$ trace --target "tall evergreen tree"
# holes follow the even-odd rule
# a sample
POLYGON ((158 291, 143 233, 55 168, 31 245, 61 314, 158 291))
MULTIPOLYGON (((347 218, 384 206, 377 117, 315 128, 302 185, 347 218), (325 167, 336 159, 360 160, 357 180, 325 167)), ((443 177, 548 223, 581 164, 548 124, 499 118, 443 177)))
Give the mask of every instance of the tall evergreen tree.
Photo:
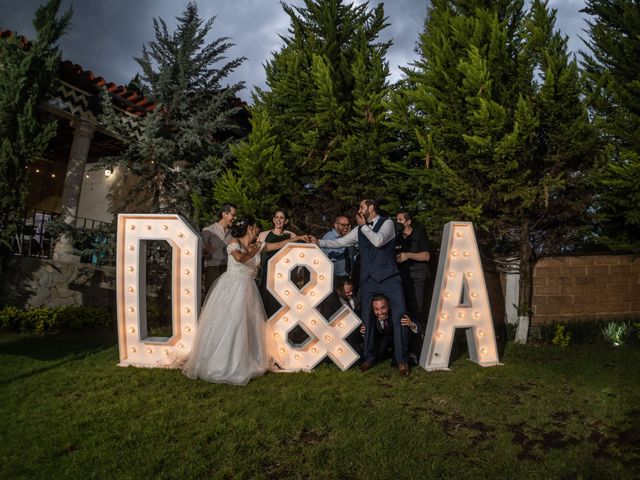
POLYGON ((29 43, 15 35, 0 40, 0 135, 0 278, 4 278, 3 273, 8 258, 11 254, 11 241, 24 214, 28 177, 27 166, 42 158, 50 141, 55 135, 57 125, 54 121, 45 118, 40 105, 54 95, 60 62, 60 54, 56 43, 66 30, 72 15, 71 9, 58 18, 61 0, 51 0, 37 9, 33 23, 37 37, 29 43))
POLYGON ((483 243, 493 251, 517 255, 520 267, 519 307, 521 340, 526 339, 531 311, 533 267, 538 256, 565 247, 580 234, 590 200, 587 175, 594 163, 597 141, 581 97, 580 73, 575 61, 569 59, 565 39, 555 29, 555 11, 548 10, 546 2, 534 0, 526 12, 522 0, 434 0, 428 10, 424 29, 418 44, 419 59, 411 70, 407 68, 405 86, 392 104, 404 108, 395 114, 395 123, 408 128, 400 138, 414 138, 406 144, 415 146, 408 159, 396 163, 396 168, 417 172, 420 197, 414 198, 411 206, 420 207, 429 217, 432 231, 442 228, 442 224, 451 220, 473 221, 483 243), (421 159, 424 165, 415 170, 415 159, 421 159))
MULTIPOLYGON (((230 157, 229 144, 233 138, 241 136, 243 132, 233 117, 240 109, 235 100, 236 93, 244 87, 242 82, 226 86, 221 82, 244 61, 244 57, 231 60, 219 66, 232 46, 224 36, 210 42, 205 41, 216 17, 205 21, 201 19, 195 2, 189 2, 181 16, 177 17, 178 25, 174 32, 170 33, 164 20, 154 19, 155 40, 144 46, 142 56, 136 59, 143 72, 136 81, 146 87, 157 104, 153 112, 146 115, 142 121, 144 132, 142 141, 129 143, 123 154, 114 160, 137 176, 134 183, 125 175, 116 186, 111 196, 114 211, 178 212, 189 218, 205 217, 210 208, 206 195, 212 190, 214 181, 230 157)), ((127 136, 114 112, 107 108, 105 118, 111 128, 127 136)))
POLYGON ((583 63, 589 81, 591 105, 596 116, 596 122, 609 144, 608 159, 600 175, 598 211, 602 218, 603 228, 601 240, 614 249, 640 252, 640 71, 637 64, 640 54, 640 3, 636 0, 587 0, 584 11, 590 15, 588 45, 592 54, 583 53, 583 63))
POLYGON ((283 46, 265 66, 268 90, 257 90, 254 99, 254 104, 268 115, 287 175, 275 181, 261 185, 268 196, 285 192, 282 207, 288 207, 292 212, 294 222, 304 228, 325 228, 328 218, 351 207, 359 196, 379 194, 380 190, 375 179, 387 152, 390 134, 383 122, 384 113, 381 101, 387 90, 388 68, 384 58, 391 42, 381 42, 377 37, 387 24, 382 5, 370 10, 367 4, 347 4, 341 0, 305 0, 303 7, 283 6, 291 22, 288 34, 283 37, 283 46))

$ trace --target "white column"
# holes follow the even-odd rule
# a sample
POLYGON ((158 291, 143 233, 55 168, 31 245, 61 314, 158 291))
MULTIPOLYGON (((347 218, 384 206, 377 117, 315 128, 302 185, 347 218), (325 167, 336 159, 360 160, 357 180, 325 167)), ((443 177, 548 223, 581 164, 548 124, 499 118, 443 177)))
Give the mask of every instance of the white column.
MULTIPOLYGON (((85 120, 79 119, 72 122, 72 126, 74 129, 74 135, 69 157, 62 197, 62 201, 61 216, 65 223, 75 225, 86 163, 89 150, 94 131, 93 125, 85 120)), ((62 261, 76 262, 80 259, 73 253, 73 249, 69 239, 63 236, 57 243, 54 250, 54 259, 62 261)))

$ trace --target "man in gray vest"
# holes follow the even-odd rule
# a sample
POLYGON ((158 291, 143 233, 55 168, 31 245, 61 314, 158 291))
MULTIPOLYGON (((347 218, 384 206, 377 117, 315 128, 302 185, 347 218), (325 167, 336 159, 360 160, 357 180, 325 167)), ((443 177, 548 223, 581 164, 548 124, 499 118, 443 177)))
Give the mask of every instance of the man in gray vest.
MULTIPOLYGON (((392 316, 394 351, 394 358, 401 376, 408 376, 407 350, 409 334, 407 327, 401 325, 401 318, 406 312, 402 283, 395 257, 395 228, 392 219, 380 216, 377 200, 363 199, 360 203, 356 219, 359 226, 342 237, 334 240, 313 240, 322 248, 343 248, 351 246, 357 242, 360 248, 361 267, 360 274, 361 305, 370 306, 374 295, 383 294, 389 301, 392 316)), ((362 308, 362 318, 365 325, 364 346, 364 360, 360 367, 363 372, 370 369, 376 361, 375 335, 376 331, 370 308, 362 308)))
POLYGON ((235 219, 237 211, 236 205, 228 203, 223 204, 218 213, 218 221, 203 229, 201 236, 203 240, 204 258, 205 296, 214 282, 226 269, 227 261, 227 253, 226 248, 227 244, 232 238, 229 230, 235 219))

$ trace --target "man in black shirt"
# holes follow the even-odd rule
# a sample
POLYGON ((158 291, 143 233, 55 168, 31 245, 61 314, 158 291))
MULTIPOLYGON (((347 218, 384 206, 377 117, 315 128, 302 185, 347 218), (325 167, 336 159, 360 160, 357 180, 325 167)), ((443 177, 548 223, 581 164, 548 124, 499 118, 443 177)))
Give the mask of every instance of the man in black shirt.
MULTIPOLYGON (((405 211, 399 211, 396 216, 396 222, 402 229, 396 240, 396 257, 399 267, 405 294, 407 310, 411 318, 420 324, 420 330, 424 332, 424 326, 426 322, 424 307, 424 301, 425 289, 429 274, 428 263, 430 256, 428 249, 428 241, 425 229, 414 223, 411 213, 405 211)), ((417 357, 422 343, 419 334, 411 337, 409 348, 410 357, 417 357)))

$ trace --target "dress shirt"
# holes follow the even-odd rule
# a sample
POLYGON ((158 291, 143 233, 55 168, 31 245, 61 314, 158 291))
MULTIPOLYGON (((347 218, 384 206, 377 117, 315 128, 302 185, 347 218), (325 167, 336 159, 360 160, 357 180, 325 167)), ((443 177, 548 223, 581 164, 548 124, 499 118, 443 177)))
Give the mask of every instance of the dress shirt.
MULTIPOLYGON (((330 258, 334 265, 334 275, 339 276, 347 276, 346 265, 346 256, 349 254, 345 248, 323 248, 324 253, 330 258)), ((340 236, 336 230, 332 229, 321 238, 324 240, 332 240, 340 238, 340 236)))
POLYGON ((358 240, 358 232, 360 229, 374 247, 379 247, 383 246, 394 239, 396 234, 394 224, 392 220, 387 218, 377 233, 372 230, 381 219, 379 215, 370 221, 373 222, 372 226, 366 225, 362 225, 348 232, 345 236, 332 240, 320 239, 318 245, 322 248, 342 248, 351 246, 356 244, 358 240))
POLYGON ((205 254, 205 266, 223 266, 227 264, 227 255, 226 246, 232 238, 231 234, 229 230, 225 231, 223 227, 217 222, 203 229, 202 233, 202 237, 204 245, 210 245, 213 250, 210 254, 205 254))

